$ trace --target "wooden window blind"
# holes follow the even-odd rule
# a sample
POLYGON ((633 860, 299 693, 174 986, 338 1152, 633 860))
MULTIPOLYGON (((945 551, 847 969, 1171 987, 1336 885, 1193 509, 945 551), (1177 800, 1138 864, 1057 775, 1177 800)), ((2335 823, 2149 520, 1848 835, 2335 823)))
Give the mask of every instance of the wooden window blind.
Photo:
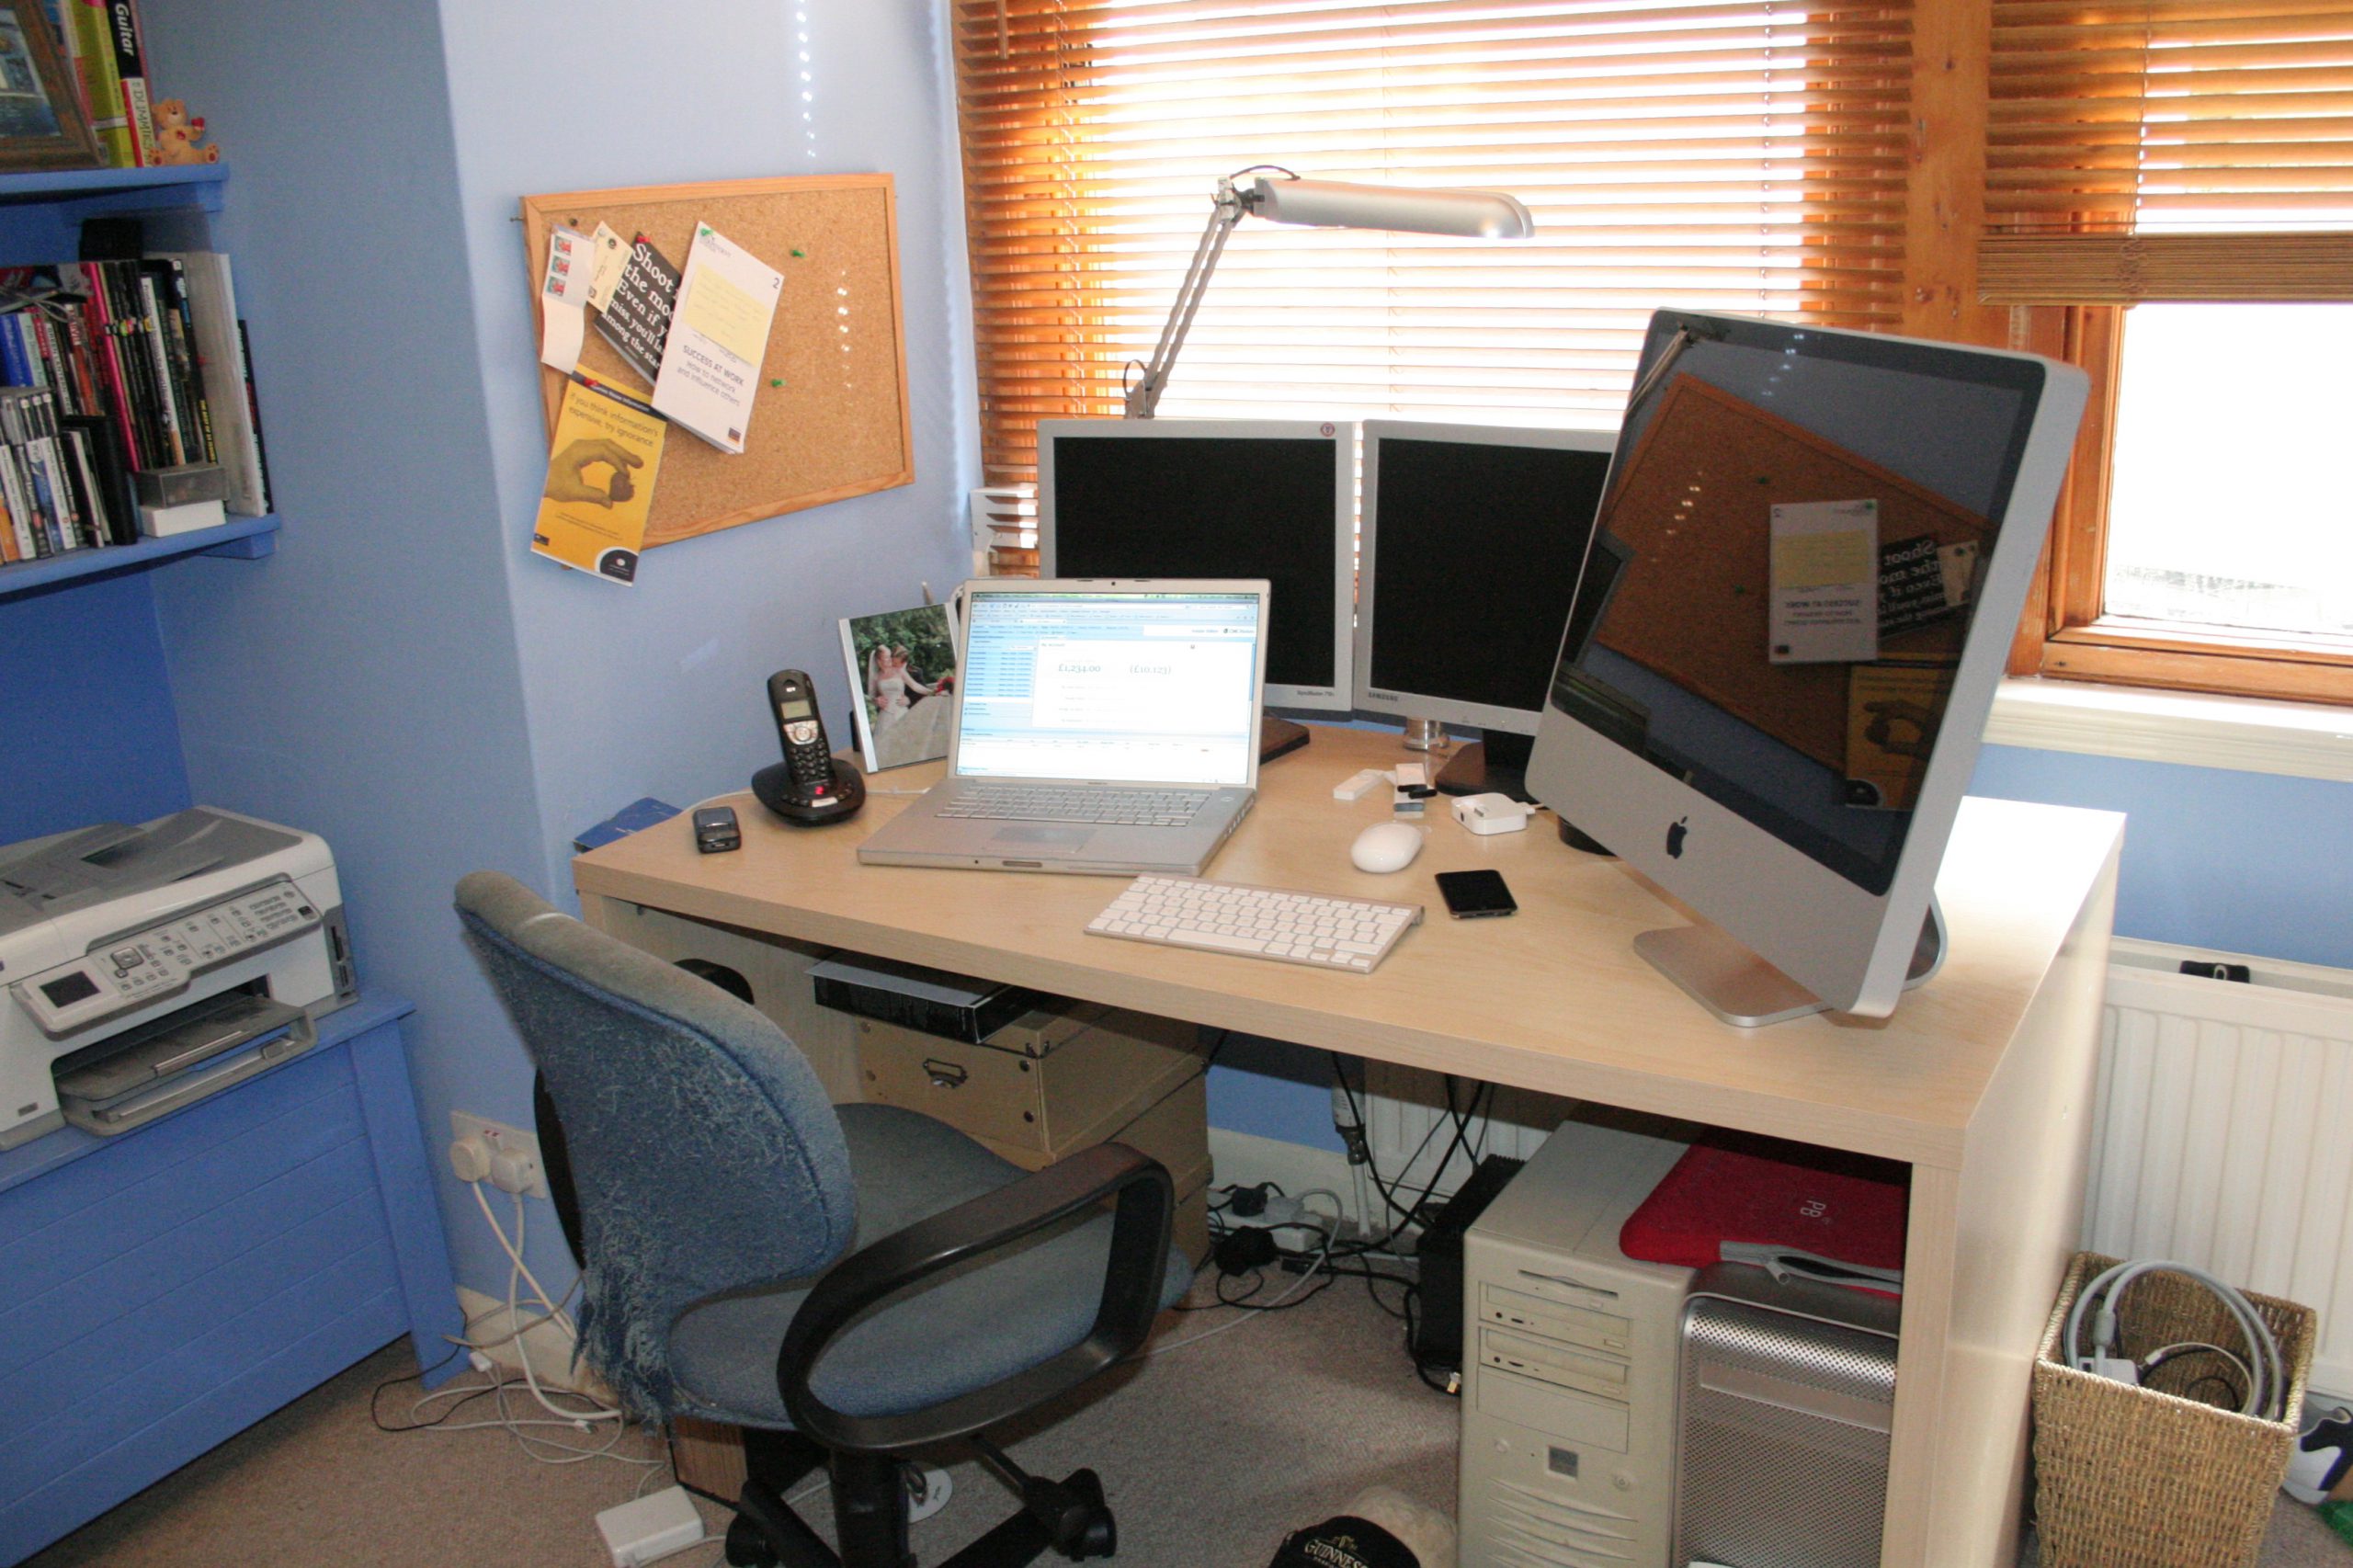
POLYGON ((1980 256, 1980 290, 1990 303, 2125 304, 2142 301, 2353 300, 2353 8, 2319 0, 2143 0, 2138 5, 2093 6, 2075 0, 1993 0, 1985 231, 1980 256))
POLYGON ((1032 477, 1038 417, 1118 415, 1127 362, 1147 358, 1200 234, 1219 176, 1269 163, 1315 179, 1506 189, 1533 210, 1538 237, 1516 243, 1284 227, 1249 217, 1234 231, 1160 406, 1163 415, 1398 416, 1604 427, 1616 420, 1649 311, 1670 303, 1883 329, 1900 319, 1909 116, 1909 0, 1824 7, 1762 0, 952 0, 986 479, 1013 483, 1032 477))

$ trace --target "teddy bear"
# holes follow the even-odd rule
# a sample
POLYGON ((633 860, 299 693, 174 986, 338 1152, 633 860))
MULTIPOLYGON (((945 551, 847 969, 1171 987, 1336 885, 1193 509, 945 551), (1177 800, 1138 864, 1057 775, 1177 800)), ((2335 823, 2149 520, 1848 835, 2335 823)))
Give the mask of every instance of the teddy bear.
POLYGON ((219 145, 199 145, 205 131, 204 119, 188 117, 184 100, 170 99, 154 102, 152 111, 156 134, 157 162, 164 165, 217 164, 222 156, 219 145))

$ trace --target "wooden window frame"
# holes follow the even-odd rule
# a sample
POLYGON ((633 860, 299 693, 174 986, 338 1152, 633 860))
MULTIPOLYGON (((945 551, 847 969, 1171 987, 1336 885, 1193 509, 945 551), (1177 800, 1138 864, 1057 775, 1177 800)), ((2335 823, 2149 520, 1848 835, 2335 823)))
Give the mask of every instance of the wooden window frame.
POLYGON ((2012 335, 2025 346, 2076 364, 2091 375, 2092 390, 2071 466, 2010 662, 2010 674, 2200 693, 2334 704, 2353 704, 2353 639, 2251 631, 2108 615, 2105 608, 2106 546, 2124 310, 2117 306, 2018 307, 2012 335))

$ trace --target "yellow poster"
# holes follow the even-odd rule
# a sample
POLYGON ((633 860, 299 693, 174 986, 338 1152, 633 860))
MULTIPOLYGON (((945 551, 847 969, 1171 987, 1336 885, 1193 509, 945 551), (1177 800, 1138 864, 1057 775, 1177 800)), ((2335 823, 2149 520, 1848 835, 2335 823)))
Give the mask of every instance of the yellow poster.
POLYGON ((549 470, 533 535, 532 551, 560 563, 631 585, 646 529, 667 423, 649 407, 578 376, 566 388, 552 442, 549 470))

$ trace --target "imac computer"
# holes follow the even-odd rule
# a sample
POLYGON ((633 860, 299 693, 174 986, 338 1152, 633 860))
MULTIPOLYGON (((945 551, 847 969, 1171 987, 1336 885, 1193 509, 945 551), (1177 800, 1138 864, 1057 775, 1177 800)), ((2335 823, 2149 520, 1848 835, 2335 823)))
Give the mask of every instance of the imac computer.
POLYGON ((1485 738, 1455 753, 1435 782, 1454 795, 1497 791, 1526 800, 1524 774, 1613 450, 1614 432, 1501 427, 1374 420, 1364 422, 1354 705, 1360 710, 1480 728, 1485 738))
POLYGON ((2070 454, 2088 383, 2079 369, 2031 356, 1756 320, 1666 311, 1653 316, 1528 773, 1531 792, 1695 911, 1702 924, 1642 934, 1635 949, 1728 1022, 1753 1026, 1825 1008, 1881 1017, 1942 959, 1932 892, 2070 454))
MULTIPOLYGON (((1039 539, 1041 574, 1048 578, 1265 578, 1272 585, 1265 699, 1267 706, 1346 713, 1351 701, 1355 433, 1351 425, 1313 421, 1154 420, 1043 420, 1038 425, 1039 539)), ((1270 716, 1262 743, 1262 760, 1306 743, 1304 728, 1270 716)))

